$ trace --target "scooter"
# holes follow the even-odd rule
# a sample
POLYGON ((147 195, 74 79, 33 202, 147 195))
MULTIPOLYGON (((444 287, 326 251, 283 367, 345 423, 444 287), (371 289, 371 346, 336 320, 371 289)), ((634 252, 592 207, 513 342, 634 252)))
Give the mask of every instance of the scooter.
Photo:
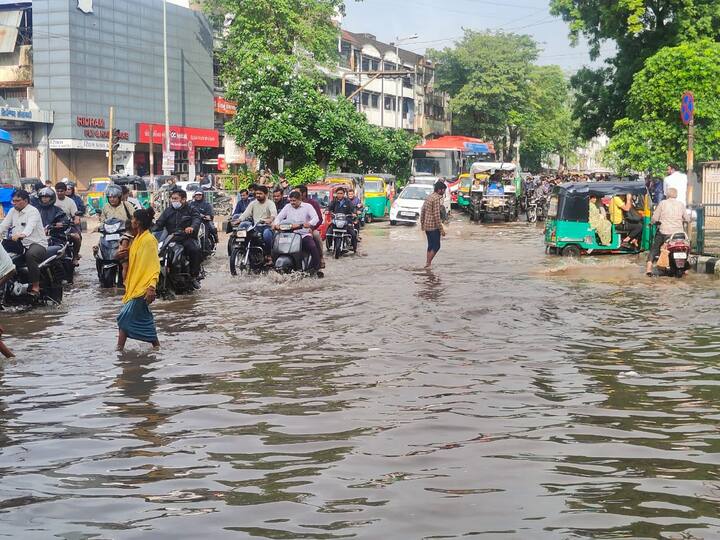
POLYGON ((244 271, 251 272, 257 274, 261 273, 265 268, 265 261, 264 242, 261 231, 253 224, 249 222, 244 222, 235 225, 229 239, 229 263, 231 275, 235 276, 244 271))
POLYGON ((29 295, 30 284, 25 257, 26 248, 19 242, 4 241, 3 244, 16 267, 16 272, 0 289, 0 306, 26 306, 54 304, 59 305, 62 301, 64 272, 62 260, 68 249, 68 244, 47 247, 47 258, 39 265, 40 275, 40 296, 29 295))
POLYGON ((669 266, 665 268, 658 267, 661 274, 667 276, 679 278, 683 277, 690 267, 689 258, 691 250, 691 245, 686 232, 674 233, 664 246, 668 250, 669 266))
POLYGON ((333 214, 331 223, 326 236, 326 246, 328 250, 333 252, 336 259, 338 259, 343 255, 348 253, 352 249, 355 253, 357 248, 353 247, 352 236, 350 229, 352 225, 352 216, 345 214, 333 214))
POLYGON ((282 224, 279 231, 275 236, 273 243, 272 254, 273 267, 277 272, 285 274, 297 272, 307 273, 311 275, 317 274, 318 277, 322 277, 322 273, 314 271, 311 266, 311 255, 302 250, 302 235, 295 231, 304 227, 302 224, 282 224))
POLYGON ((93 248, 96 264, 96 268, 101 287, 106 288, 119 287, 123 287, 122 264, 117 258, 117 253, 119 249, 122 236, 126 229, 126 224, 121 220, 111 219, 99 226, 100 239, 99 244, 93 248))

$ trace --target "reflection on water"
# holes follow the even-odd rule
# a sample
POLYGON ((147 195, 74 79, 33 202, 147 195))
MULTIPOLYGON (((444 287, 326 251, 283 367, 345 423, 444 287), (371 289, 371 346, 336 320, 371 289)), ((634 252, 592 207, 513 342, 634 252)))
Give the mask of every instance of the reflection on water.
POLYGON ((221 260, 215 261, 201 293, 154 307, 164 348, 156 354, 135 343, 123 354, 112 353, 119 297, 97 290, 91 270, 86 268, 61 308, 1 315, 19 359, 0 366, 0 537, 11 538, 454 538, 477 535, 513 538, 712 538, 720 536, 717 421, 719 420, 718 282, 694 274, 681 281, 644 279, 638 259, 603 258, 568 261, 543 255, 541 229, 521 223, 486 227, 453 223, 432 271, 423 270, 425 244, 417 228, 374 225, 366 231, 361 257, 330 261, 326 280, 281 279, 276 276, 231 279, 221 260))

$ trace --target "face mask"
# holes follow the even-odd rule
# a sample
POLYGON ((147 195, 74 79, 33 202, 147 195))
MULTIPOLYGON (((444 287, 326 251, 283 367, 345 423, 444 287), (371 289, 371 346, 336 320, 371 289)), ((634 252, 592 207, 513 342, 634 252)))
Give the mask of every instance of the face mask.
POLYGON ((180 209, 183 203, 174 201, 170 203, 174 209, 180 209))

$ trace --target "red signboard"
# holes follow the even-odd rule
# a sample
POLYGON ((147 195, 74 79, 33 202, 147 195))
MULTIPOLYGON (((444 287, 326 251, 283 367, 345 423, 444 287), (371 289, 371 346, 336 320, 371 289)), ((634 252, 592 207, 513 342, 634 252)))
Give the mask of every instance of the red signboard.
MULTIPOLYGON (((87 138, 109 139, 109 131, 106 127, 106 123, 104 118, 94 117, 76 116, 76 122, 77 126, 83 128, 83 135, 87 138)), ((118 138, 121 140, 129 140, 129 132, 125 131, 120 131, 118 138)))
MULTIPOLYGON (((186 151, 189 149, 188 142, 192 142, 192 146, 196 148, 203 147, 219 147, 219 134, 217 130, 176 126, 170 126, 170 149, 176 151, 186 151)), ((158 124, 153 124, 137 123, 138 137, 138 143, 149 143, 151 139, 151 127, 152 129, 152 143, 162 146, 164 140, 165 126, 158 124)))
POLYGON ((225 115, 235 115, 237 111, 237 102, 226 100, 225 98, 216 96, 214 99, 215 107, 215 112, 225 115))

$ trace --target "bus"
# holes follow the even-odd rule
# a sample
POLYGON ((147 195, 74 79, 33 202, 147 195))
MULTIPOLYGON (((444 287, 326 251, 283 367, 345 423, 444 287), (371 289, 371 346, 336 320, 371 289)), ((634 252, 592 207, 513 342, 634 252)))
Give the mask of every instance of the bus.
POLYGON ((20 176, 10 133, 0 129, 0 217, 3 217, 12 207, 11 201, 13 192, 21 187, 20 176))
POLYGON ((453 204, 457 203, 457 194, 462 174, 468 174, 473 163, 482 162, 496 162, 496 154, 493 142, 486 142, 476 138, 460 136, 444 136, 426 142, 416 147, 413 151, 411 167, 412 174, 411 183, 434 183, 437 179, 442 178, 446 181, 453 204))

